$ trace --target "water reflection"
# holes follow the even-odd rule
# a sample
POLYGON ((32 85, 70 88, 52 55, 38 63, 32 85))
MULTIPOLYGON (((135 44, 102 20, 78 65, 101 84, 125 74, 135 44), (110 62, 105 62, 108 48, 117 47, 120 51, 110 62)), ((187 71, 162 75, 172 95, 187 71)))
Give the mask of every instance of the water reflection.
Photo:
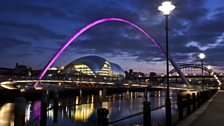
MULTIPOLYGON (((111 95, 112 96, 103 96, 103 91, 99 92, 99 96, 93 96, 95 95, 87 96, 76 96, 72 97, 60 98, 58 105, 61 106, 58 110, 58 116, 57 123, 54 123, 54 109, 50 109, 47 114, 48 118, 47 120, 48 126, 56 126, 62 125, 71 126, 75 125, 80 126, 90 126, 96 124, 96 113, 97 109, 102 108, 107 108, 109 111, 109 117, 110 121, 138 112, 143 111, 143 104, 142 104, 145 99, 149 100, 151 103, 151 109, 165 104, 165 92, 161 91, 155 91, 147 92, 145 95, 144 92, 130 92, 128 91, 124 93, 111 95), (147 98, 143 97, 147 95, 147 98)), ((15 107, 14 103, 6 103, 1 105, 0 106, 0 126, 14 126, 14 107, 15 107)), ((32 102, 27 102, 26 109, 25 122, 32 122, 32 125, 39 125, 41 101, 34 101, 32 102)), ((142 123, 142 116, 138 116, 130 119, 119 122, 113 125, 136 125, 142 123)), ((157 122, 163 120, 165 117, 165 108, 152 112, 152 121, 157 122)), ((48 108, 51 108, 53 105, 53 100, 50 100, 48 108)))
MULTIPOLYGON (((127 92, 125 93, 120 94, 116 94, 109 96, 105 97, 101 96, 93 96, 83 97, 81 98, 77 96, 78 97, 73 98, 73 97, 65 99, 61 99, 61 103, 64 105, 72 102, 69 101, 75 100, 76 105, 77 104, 81 104, 82 105, 77 105, 72 108, 68 109, 68 107, 62 108, 61 109, 61 115, 63 115, 62 119, 61 120, 65 119, 65 118, 73 120, 74 122, 67 125, 73 125, 71 124, 80 125, 92 125, 96 123, 96 110, 99 108, 105 108, 109 109, 109 118, 110 120, 114 120, 122 117, 128 115, 141 111, 142 111, 143 107, 142 103, 146 99, 143 97, 145 93, 135 92, 127 92), (73 113, 69 116, 68 112, 73 113)), ((165 104, 165 97, 160 96, 164 96, 165 92, 159 91, 161 92, 149 92, 145 95, 150 96, 151 96, 152 93, 154 97, 148 97, 148 100, 152 101, 152 106, 150 107, 154 108, 165 104)), ((140 116, 136 118, 131 118, 133 119, 129 120, 114 124, 117 125, 136 124, 141 123, 142 119, 141 120, 142 117, 140 116)), ((165 113, 164 109, 162 109, 151 113, 154 115, 153 118, 154 121, 158 121, 162 118, 164 118, 165 113)))
MULTIPOLYGON (((38 117, 39 120, 40 118, 41 104, 41 102, 39 101, 35 101, 33 107, 34 105, 34 113, 35 115, 33 116, 38 117)), ((29 113, 30 116, 32 114, 30 113, 29 113)), ((31 111, 30 110, 30 112, 31 112, 31 111)), ((28 115, 28 114, 27 114, 27 115, 28 115)))
POLYGON ((94 110, 94 104, 92 103, 90 104, 85 104, 79 105, 77 109, 75 110, 74 111, 75 115, 74 113, 74 120, 76 121, 87 122, 92 114, 93 114, 94 110))
POLYGON ((31 114, 30 116, 31 110, 31 102, 28 102, 27 105, 25 112, 26 112, 25 115, 25 121, 28 122, 26 121, 30 120, 31 114))
POLYGON ((14 113, 13 115, 14 109, 14 105, 15 107, 14 103, 5 103, 7 104, 0 105, 0 126, 14 126, 14 113))

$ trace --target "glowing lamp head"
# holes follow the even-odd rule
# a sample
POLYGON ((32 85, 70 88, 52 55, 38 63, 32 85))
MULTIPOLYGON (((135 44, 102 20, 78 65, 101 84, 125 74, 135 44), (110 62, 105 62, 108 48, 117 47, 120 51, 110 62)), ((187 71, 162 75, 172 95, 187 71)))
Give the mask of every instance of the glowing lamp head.
POLYGON ((200 53, 198 56, 199 58, 203 60, 206 56, 204 53, 200 53))
POLYGON ((173 5, 172 4, 170 1, 164 1, 161 6, 158 7, 158 10, 162 12, 163 12, 164 15, 168 15, 172 12, 171 11, 175 9, 175 6, 173 5))
POLYGON ((208 69, 211 70, 211 66, 207 66, 208 69))

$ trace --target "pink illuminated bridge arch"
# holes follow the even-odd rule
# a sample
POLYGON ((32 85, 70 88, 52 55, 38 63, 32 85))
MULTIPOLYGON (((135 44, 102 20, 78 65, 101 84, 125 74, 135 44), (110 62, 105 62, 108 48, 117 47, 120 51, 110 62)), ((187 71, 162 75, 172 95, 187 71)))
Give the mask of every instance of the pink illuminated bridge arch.
MULTIPOLYGON (((73 35, 59 50, 52 58, 46 66, 39 77, 38 80, 41 80, 43 78, 47 71, 52 65, 65 49, 80 35, 90 28, 98 24, 105 22, 115 21, 122 22, 129 24, 139 30, 144 34, 145 34, 146 37, 151 40, 154 45, 162 51, 162 53, 166 53, 165 52, 157 42, 148 34, 141 28, 135 24, 127 20, 126 20, 119 18, 104 18, 99 20, 98 20, 91 23, 84 27, 73 35)), ((34 88, 35 87, 39 84, 38 82, 34 84, 34 88)))

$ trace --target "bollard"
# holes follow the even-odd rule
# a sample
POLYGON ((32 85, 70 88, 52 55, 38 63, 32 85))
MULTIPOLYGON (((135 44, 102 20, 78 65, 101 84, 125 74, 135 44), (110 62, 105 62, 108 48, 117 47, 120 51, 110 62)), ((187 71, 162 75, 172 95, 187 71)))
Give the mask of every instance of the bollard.
POLYGON ((46 126, 47 120, 47 100, 48 100, 46 92, 45 94, 44 92, 41 96, 41 113, 40 122, 40 126, 46 126))
POLYGON ((14 126, 25 126, 25 111, 26 103, 26 99, 22 97, 18 97, 17 99, 16 97, 15 104, 15 116, 14 120, 15 124, 14 126))
POLYGON ((151 105, 150 101, 144 101, 143 104, 143 125, 146 126, 151 126, 151 109, 150 105, 151 105))
POLYGON ((191 112, 191 101, 190 94, 187 94, 187 114, 189 115, 191 112))
POLYGON ((58 100, 59 96, 57 90, 54 94, 54 99, 53 108, 54 106, 53 111, 53 123, 57 123, 58 113, 58 100))
POLYGON ((183 118, 183 98, 181 94, 178 94, 178 100, 177 98, 178 104, 177 102, 179 114, 179 120, 182 120, 183 118))
POLYGON ((109 112, 108 109, 104 108, 100 108, 102 109, 98 109, 97 112, 97 126, 108 126, 109 125, 108 122, 108 116, 109 112))
POLYGON ((194 112, 196 109, 196 97, 195 93, 192 93, 192 98, 193 110, 194 112))

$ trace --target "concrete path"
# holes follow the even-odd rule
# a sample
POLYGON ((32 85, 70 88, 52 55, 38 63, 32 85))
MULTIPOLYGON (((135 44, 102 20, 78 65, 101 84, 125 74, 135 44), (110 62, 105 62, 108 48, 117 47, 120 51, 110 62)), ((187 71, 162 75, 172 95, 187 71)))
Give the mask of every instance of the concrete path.
POLYGON ((224 91, 218 91, 218 93, 217 93, 209 100, 196 111, 190 115, 182 121, 176 125, 179 126, 224 126, 224 91))

